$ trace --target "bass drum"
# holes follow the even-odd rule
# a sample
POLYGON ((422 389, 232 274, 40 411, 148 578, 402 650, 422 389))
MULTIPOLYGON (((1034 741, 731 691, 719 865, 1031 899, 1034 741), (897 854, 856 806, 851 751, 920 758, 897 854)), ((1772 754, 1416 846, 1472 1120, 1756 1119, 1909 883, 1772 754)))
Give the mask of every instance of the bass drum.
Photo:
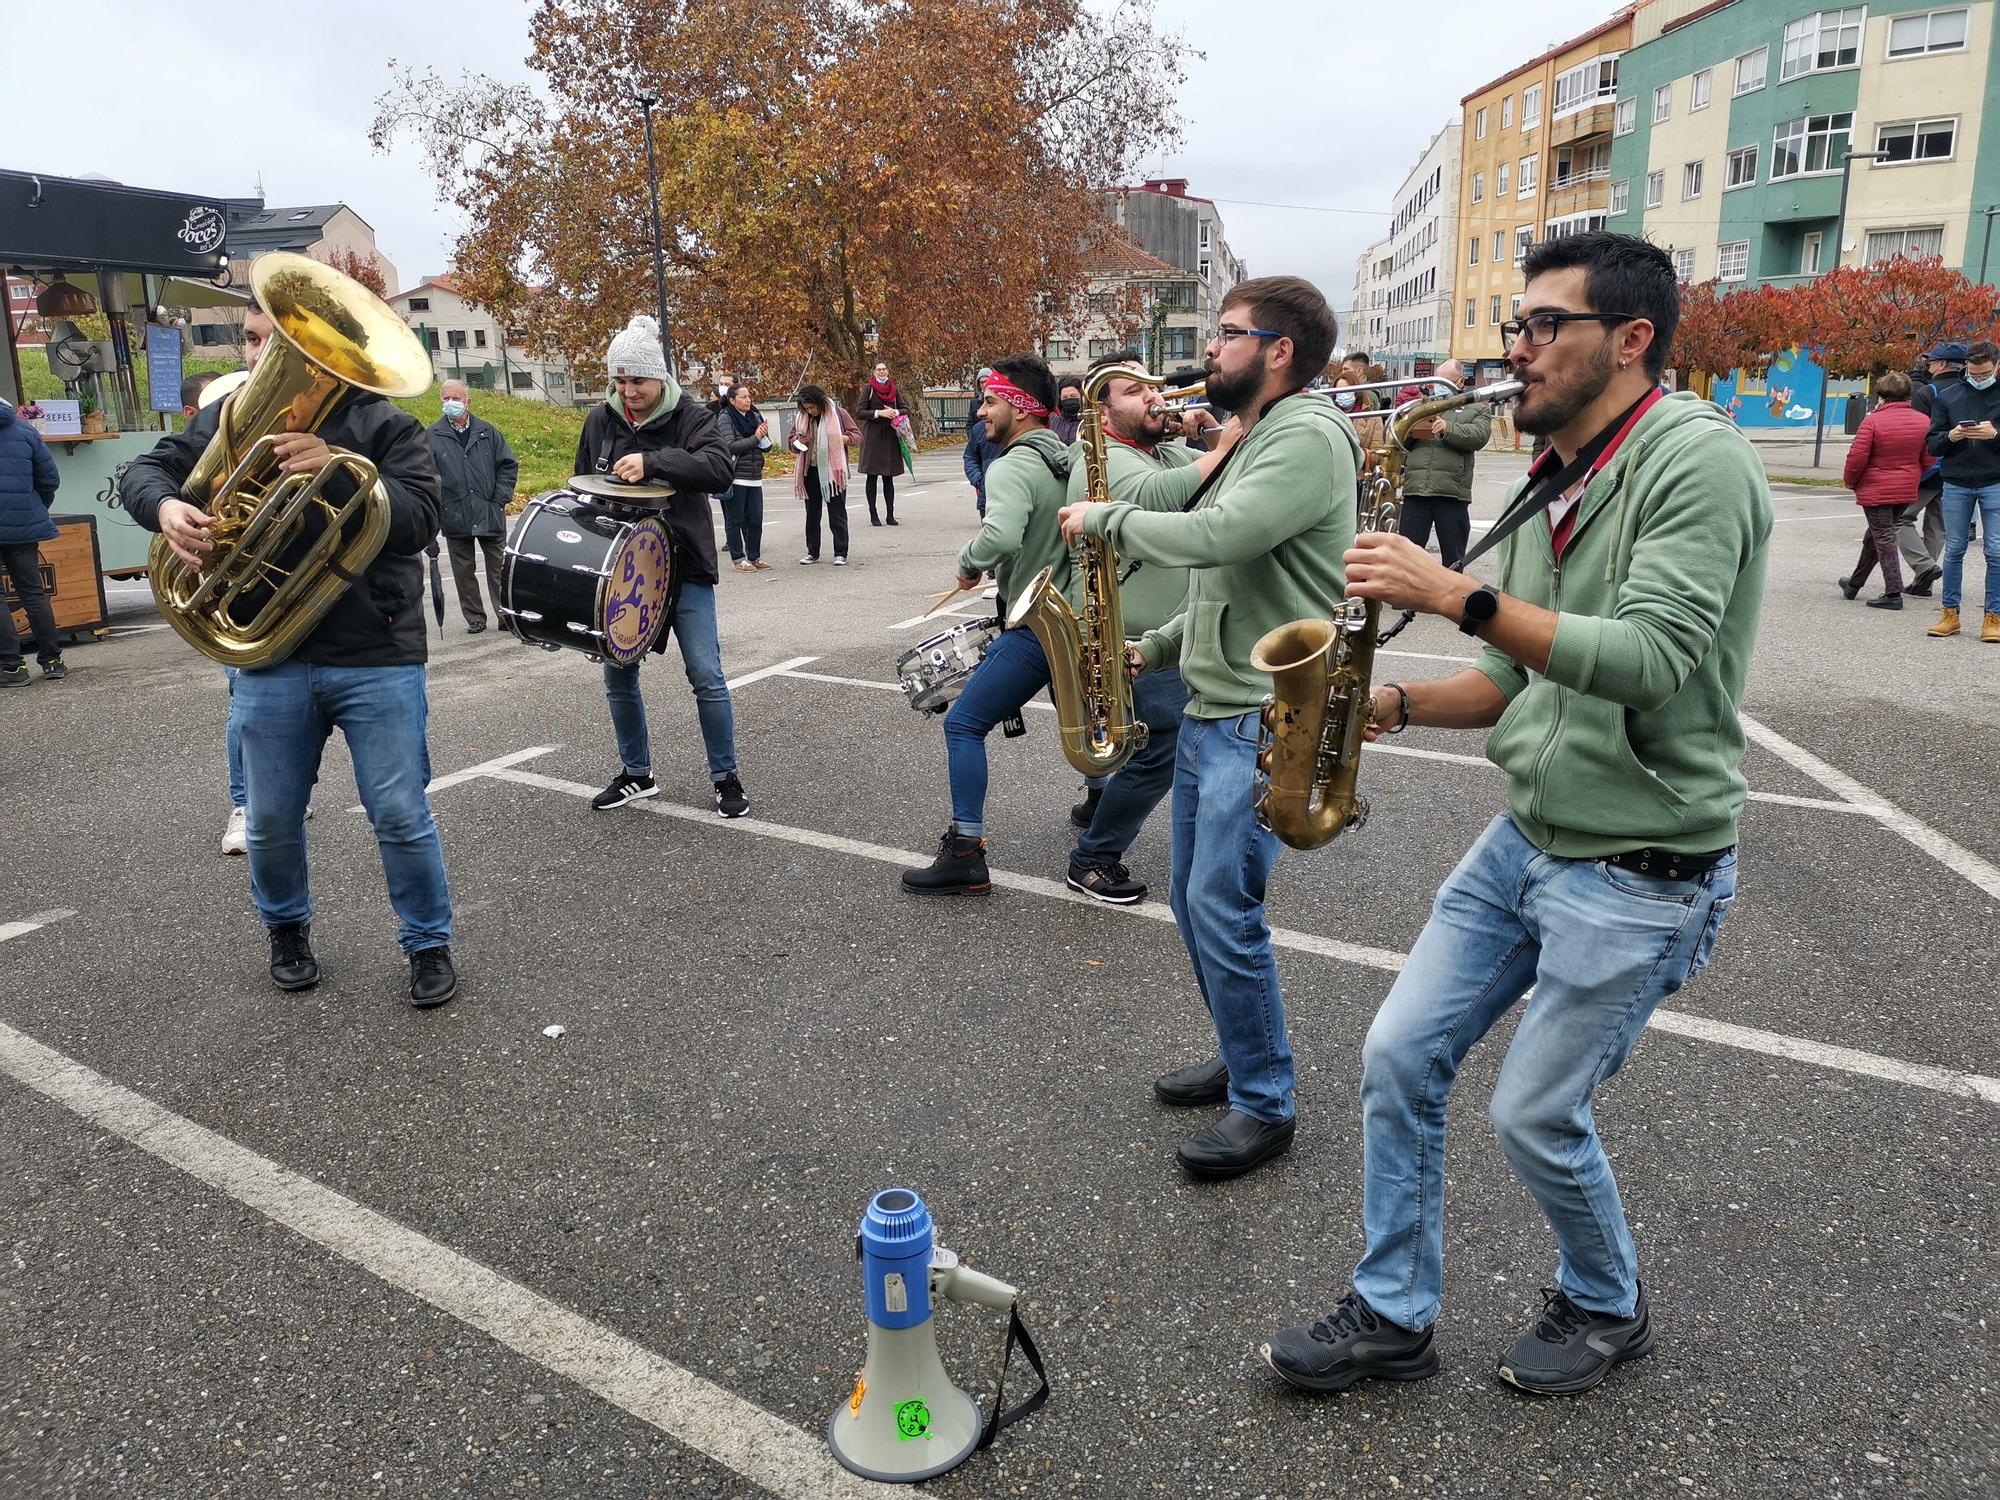
POLYGON ((499 614, 522 640, 549 650, 570 649, 624 666, 642 660, 666 623, 672 583, 671 543, 664 525, 649 515, 619 514, 565 490, 535 496, 514 524, 503 558, 499 614))

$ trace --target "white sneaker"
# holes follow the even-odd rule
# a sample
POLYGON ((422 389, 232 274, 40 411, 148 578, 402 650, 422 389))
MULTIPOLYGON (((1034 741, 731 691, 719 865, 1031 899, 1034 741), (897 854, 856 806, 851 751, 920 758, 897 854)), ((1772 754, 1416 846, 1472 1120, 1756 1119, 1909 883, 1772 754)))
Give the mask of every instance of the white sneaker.
POLYGON ((228 819, 222 841, 222 852, 227 856, 247 855, 247 830, 245 809, 233 808, 228 819))
POLYGON ((811 565, 819 563, 819 559, 814 556, 802 556, 799 560, 800 565, 811 565))
POLYGON ((833 566, 846 566, 849 560, 844 556, 836 556, 833 560, 833 566))

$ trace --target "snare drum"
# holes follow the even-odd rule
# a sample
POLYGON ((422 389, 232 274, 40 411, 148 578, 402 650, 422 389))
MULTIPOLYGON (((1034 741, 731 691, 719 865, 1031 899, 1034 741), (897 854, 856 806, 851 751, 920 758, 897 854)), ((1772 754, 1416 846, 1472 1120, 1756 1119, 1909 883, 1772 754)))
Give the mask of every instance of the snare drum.
POLYGON ((670 538, 661 522, 648 515, 615 513, 567 490, 536 495, 516 521, 506 546, 501 575, 499 614, 524 641, 550 650, 572 649, 625 666, 638 662, 653 645, 666 621, 672 579, 670 538))
POLYGON ((992 643, 1002 633, 1000 621, 996 616, 964 623, 926 639, 898 658, 897 667, 900 685, 912 707, 925 714, 941 714, 947 711, 992 643))

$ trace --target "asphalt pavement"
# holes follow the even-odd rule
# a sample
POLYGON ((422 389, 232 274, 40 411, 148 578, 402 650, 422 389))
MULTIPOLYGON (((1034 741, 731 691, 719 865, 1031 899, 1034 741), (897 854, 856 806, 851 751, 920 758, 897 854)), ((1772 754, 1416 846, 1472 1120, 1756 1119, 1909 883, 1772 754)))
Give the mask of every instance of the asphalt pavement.
MULTIPOLYGON (((1663 1012, 1597 1110, 1637 1235, 1660 1347, 1582 1399, 1537 1403, 1494 1380, 1493 1358, 1538 1311, 1554 1247, 1483 1117, 1509 1027, 1474 1052, 1453 1104, 1440 1378, 1310 1400, 1283 1388, 1255 1356, 1261 1337, 1332 1306, 1358 1248, 1360 1041, 1440 882, 1505 797, 1474 736, 1417 730, 1367 764, 1367 828, 1278 865, 1271 912, 1301 1071, 1298 1145, 1275 1166, 1219 1186, 1183 1179, 1171 1151, 1208 1117, 1157 1107, 1149 1080, 1211 1046, 1178 937, 1164 915, 1167 821, 1157 813, 1127 859, 1154 899, 1113 911, 1061 891, 1076 784, 1040 711, 1024 740, 993 739, 988 831, 1000 887, 986 900, 924 903, 900 892, 897 862, 928 856, 949 817, 941 734, 887 686, 976 518, 952 453, 924 455, 892 529, 855 526, 851 567, 799 567, 800 518, 781 480, 768 493, 765 573, 722 576, 719 607, 749 819, 714 818, 692 703, 672 653, 644 668, 660 799, 604 815, 584 800, 617 770, 597 668, 450 622, 433 641, 431 761, 458 922, 461 996, 437 1012, 411 1012, 373 843, 339 742, 328 749, 311 830, 321 986, 289 997, 271 989, 242 861, 224 858, 223 677, 160 625, 143 589, 114 592, 114 636, 70 649, 71 678, 0 695, 0 1141, 0 1496, 843 1496, 865 1492, 828 1457, 822 1437, 865 1352, 854 1223, 873 1192, 901 1184, 925 1195, 945 1245, 1015 1285, 1055 1386, 1051 1404, 928 1490, 949 1497, 2000 1495, 2000 1143, 2000 828, 1992 817, 2000 648, 1924 637, 1930 611, 1871 612, 1837 594, 1863 526, 1844 492, 1784 486, 1754 681, 1741 885, 1710 969, 1663 1012)), ((985 1309, 945 1306, 938 1333, 952 1379, 988 1399, 1004 1323, 985 1309)), ((1384 676, 1442 675, 1471 653, 1451 627, 1421 621, 1381 663, 1384 676)), ((1474 515, 1491 517, 1518 458, 1484 455, 1474 515)))

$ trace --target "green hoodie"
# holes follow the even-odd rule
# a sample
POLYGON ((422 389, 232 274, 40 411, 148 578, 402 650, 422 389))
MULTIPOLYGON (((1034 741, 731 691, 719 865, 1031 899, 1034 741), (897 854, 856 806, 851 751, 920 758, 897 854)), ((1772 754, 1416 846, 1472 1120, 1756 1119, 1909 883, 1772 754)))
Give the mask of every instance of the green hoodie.
MULTIPOLYGON (((1106 438, 1106 483, 1110 496, 1149 511, 1180 511, 1201 483, 1194 451, 1179 441, 1162 442, 1151 455, 1120 441, 1106 438)), ((1143 563, 1120 557, 1120 601, 1126 635, 1134 638, 1167 625, 1184 608, 1188 582, 1187 569, 1143 563)), ((1087 469, 1078 449, 1069 479, 1068 503, 1082 503, 1087 497, 1087 469)), ((1073 568, 1065 593, 1072 608, 1081 614, 1080 579, 1073 568)))
POLYGON ((1067 582, 1069 555, 1057 518, 1065 497, 1072 451, 1045 428, 1035 428, 1013 441, 985 471, 986 509, 982 528, 960 553, 957 562, 959 577, 976 577, 991 569, 995 574, 1001 602, 1013 602, 1044 567, 1054 568, 1054 584, 1060 589, 1067 582), (1047 455, 1056 468, 1054 474, 1042 455, 1047 455))
POLYGON ((1301 392, 1275 401, 1227 460, 1194 510, 1150 513, 1126 502, 1090 507, 1084 522, 1090 533, 1110 536, 1121 555, 1155 566, 1191 568, 1185 611, 1161 629, 1147 633, 1139 647, 1149 668, 1177 659, 1190 694, 1188 715, 1210 720, 1256 711, 1269 691, 1269 675, 1252 670, 1248 659, 1257 640, 1271 629, 1299 618, 1328 619, 1344 599, 1344 553, 1355 535, 1359 447, 1351 424, 1325 396, 1301 392))
POLYGON ((1746 792, 1739 707, 1759 623, 1773 513, 1763 464, 1723 411, 1689 391, 1656 402, 1585 491, 1559 568, 1545 520, 1529 520, 1499 548, 1499 589, 1560 615, 1546 674, 1532 673, 1490 646, 1475 665, 1510 701, 1486 741, 1486 754, 1511 777, 1510 809, 1524 836, 1560 858, 1592 858, 1650 845, 1693 854, 1734 844, 1746 792))

